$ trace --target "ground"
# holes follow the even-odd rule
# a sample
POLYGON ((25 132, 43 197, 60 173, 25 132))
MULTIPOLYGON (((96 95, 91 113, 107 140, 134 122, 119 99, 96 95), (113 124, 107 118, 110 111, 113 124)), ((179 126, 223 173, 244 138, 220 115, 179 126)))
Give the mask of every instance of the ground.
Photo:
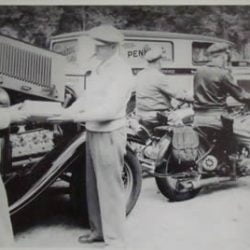
MULTIPOLYGON (((158 190, 153 178, 147 178, 143 180, 143 184, 142 191, 137 204, 127 220, 127 244, 129 249, 182 250, 250 250, 250 177, 239 179, 237 184, 229 184, 206 189, 193 199, 183 202, 169 202, 158 190)), ((47 195, 37 202, 29 209, 25 213, 14 218, 14 223, 16 235, 16 246, 27 249, 27 247, 51 247, 56 248, 67 247, 71 248, 76 247, 89 248, 89 245, 77 243, 77 239, 82 233, 87 232, 71 213, 68 197, 66 194, 58 195, 61 190, 57 187, 49 191, 47 195)))

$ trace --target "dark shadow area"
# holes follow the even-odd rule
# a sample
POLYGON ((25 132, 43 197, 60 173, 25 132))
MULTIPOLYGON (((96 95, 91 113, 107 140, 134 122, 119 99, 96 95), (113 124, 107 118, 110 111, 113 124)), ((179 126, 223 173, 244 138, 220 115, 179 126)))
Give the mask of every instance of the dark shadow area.
POLYGON ((241 188, 243 184, 238 182, 239 181, 229 181, 231 182, 222 183, 209 186, 203 188, 198 196, 208 195, 212 194, 216 192, 220 192, 225 190, 230 191, 232 189, 234 189, 241 188))
POLYGON ((87 228, 87 226, 83 223, 82 218, 74 214, 70 200, 68 187, 60 183, 56 183, 43 194, 20 212, 16 214, 12 217, 13 228, 15 234, 21 233, 34 227, 38 226, 42 226, 63 225, 68 228, 76 227, 83 228, 87 228))
MULTIPOLYGON (((198 194, 198 195, 191 199, 199 199, 199 197, 203 196, 207 196, 215 194, 215 193, 225 191, 225 190, 230 192, 233 189, 237 189, 244 188, 248 186, 250 190, 250 186, 246 183, 240 181, 235 180, 237 181, 231 181, 223 183, 216 184, 204 187, 201 190, 198 194)), ((173 203, 185 202, 188 200, 181 201, 175 202, 177 201, 171 201, 167 200, 168 202, 173 203)), ((158 191, 159 193, 161 192, 159 191, 158 191)))

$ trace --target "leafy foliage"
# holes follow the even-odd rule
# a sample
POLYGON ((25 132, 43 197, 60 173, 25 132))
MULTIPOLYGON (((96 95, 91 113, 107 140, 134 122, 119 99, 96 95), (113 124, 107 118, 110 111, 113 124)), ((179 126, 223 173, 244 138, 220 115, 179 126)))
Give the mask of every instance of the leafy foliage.
POLYGON ((1 6, 0 11, 0 33, 5 34, 44 47, 48 46, 48 39, 51 35, 82 30, 87 30, 97 25, 104 23, 112 24, 121 29, 154 30, 176 32, 200 34, 215 36, 227 39, 232 41, 237 45, 239 50, 248 42, 248 37, 250 29, 250 24, 249 20, 250 12, 250 6, 1 6))

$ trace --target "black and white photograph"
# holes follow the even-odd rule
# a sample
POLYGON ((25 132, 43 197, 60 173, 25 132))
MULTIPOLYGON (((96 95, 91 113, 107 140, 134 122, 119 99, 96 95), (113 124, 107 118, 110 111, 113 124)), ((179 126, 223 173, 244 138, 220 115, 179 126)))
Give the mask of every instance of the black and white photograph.
POLYGON ((24 4, 0 1, 0 248, 39 248, 149 250, 250 250, 250 12, 250 4, 216 2, 208 4, 140 2, 119 4, 113 3, 69 3, 56 1, 24 4))

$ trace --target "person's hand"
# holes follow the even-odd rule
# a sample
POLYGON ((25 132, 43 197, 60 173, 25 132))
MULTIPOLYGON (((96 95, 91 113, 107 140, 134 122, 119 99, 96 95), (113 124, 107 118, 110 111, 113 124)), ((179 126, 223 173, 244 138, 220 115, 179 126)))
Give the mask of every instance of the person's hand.
POLYGON ((182 118, 179 113, 178 111, 173 111, 175 112, 171 112, 168 117, 168 123, 171 125, 181 125, 183 124, 182 119, 182 118))
POLYGON ((22 123, 26 121, 28 119, 29 115, 25 112, 21 111, 21 110, 23 107, 23 103, 18 103, 20 104, 11 105, 13 106, 8 107, 8 111, 7 111, 9 114, 11 124, 12 123, 22 123))
POLYGON ((21 111, 17 111, 13 109, 11 109, 9 113, 10 115, 10 122, 13 123, 24 123, 27 119, 28 121, 29 115, 29 114, 25 112, 21 111))
POLYGON ((12 112, 13 111, 17 111, 22 110, 22 109, 24 105, 24 103, 19 103, 14 105, 13 105, 9 107, 9 111, 12 112))

